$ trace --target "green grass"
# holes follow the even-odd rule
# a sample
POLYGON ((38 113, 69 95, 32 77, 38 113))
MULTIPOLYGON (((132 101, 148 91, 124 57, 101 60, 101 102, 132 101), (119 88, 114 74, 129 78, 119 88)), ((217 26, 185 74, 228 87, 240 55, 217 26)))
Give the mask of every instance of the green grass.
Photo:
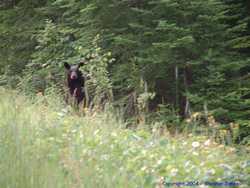
MULTIPOLYGON (((235 148, 219 145, 205 137, 191 136, 159 136, 159 131, 155 130, 152 134, 143 129, 134 130, 124 129, 124 125, 115 119, 111 113, 95 114, 82 116, 74 114, 71 109, 65 107, 56 99, 50 96, 38 96, 31 100, 11 91, 0 89, 0 188, 7 188, 86 188, 101 188, 160 187, 164 187, 161 183, 163 179, 167 182, 184 182, 197 181, 222 182, 229 181, 239 182, 241 187, 250 187, 250 157, 245 153, 239 153, 235 148)), ((206 187, 201 185, 198 187, 206 187)))

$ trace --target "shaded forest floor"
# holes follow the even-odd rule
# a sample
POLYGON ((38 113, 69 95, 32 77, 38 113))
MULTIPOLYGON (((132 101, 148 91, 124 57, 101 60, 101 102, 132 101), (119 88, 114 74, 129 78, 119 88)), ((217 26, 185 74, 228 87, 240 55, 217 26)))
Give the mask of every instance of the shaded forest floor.
POLYGON ((198 185, 198 187, 215 187, 215 182, 232 187, 250 187, 250 156, 232 147, 217 144, 213 140, 203 136, 195 136, 191 135, 185 136, 171 136, 167 135, 161 136, 157 129, 150 133, 143 128, 136 130, 124 129, 125 125, 120 121, 115 119, 113 114, 108 112, 104 113, 88 114, 81 116, 75 114, 70 108, 66 108, 58 99, 51 96, 38 96, 32 99, 27 99, 14 91, 0 90, 0 183, 1 187, 20 188, 37 188, 44 187, 48 188, 89 187, 93 188, 98 187, 106 188, 115 187, 158 187, 173 186, 176 182, 180 185, 185 183, 198 185))

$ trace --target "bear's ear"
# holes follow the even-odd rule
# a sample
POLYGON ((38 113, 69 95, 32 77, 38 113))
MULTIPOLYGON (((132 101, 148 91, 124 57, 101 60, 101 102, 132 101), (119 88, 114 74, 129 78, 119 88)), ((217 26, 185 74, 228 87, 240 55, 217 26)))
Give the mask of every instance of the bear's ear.
POLYGON ((70 65, 66 62, 64 62, 64 66, 68 71, 70 69, 70 65))
POLYGON ((78 65, 78 67, 80 67, 88 63, 84 62, 86 61, 81 61, 78 65))

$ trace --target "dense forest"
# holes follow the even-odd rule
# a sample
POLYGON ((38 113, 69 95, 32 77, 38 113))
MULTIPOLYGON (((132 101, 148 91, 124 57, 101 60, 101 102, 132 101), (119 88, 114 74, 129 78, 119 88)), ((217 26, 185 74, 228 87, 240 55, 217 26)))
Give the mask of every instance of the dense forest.
POLYGON ((0 0, 0 188, 140 188, 188 187, 211 188, 222 187, 243 188, 250 188, 250 0, 244 0, 18 0, 0 0))
POLYGON ((0 5, 0 85, 17 88, 28 95, 34 95, 46 92, 51 87, 63 94, 64 82, 64 69, 63 62, 74 64, 84 60, 88 62, 81 70, 91 76, 87 83, 89 95, 97 106, 109 102, 122 112, 124 119, 129 122, 161 122, 170 129, 177 128, 181 130, 189 126, 189 122, 195 121, 206 127, 215 129, 224 136, 230 136, 235 143, 249 144, 250 124, 250 1, 246 0, 123 0, 116 1, 109 0, 1 0, 0 5))

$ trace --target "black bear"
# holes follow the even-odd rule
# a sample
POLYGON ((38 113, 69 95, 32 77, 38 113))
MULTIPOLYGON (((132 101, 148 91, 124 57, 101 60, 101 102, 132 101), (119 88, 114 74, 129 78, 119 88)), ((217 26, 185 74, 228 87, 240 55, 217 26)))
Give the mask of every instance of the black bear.
POLYGON ((81 62, 77 64, 71 65, 66 62, 65 61, 64 66, 66 70, 67 77, 66 84, 68 88, 68 95, 67 100, 69 100, 69 98, 72 98, 75 104, 76 103, 78 105, 83 101, 85 97, 84 86, 85 82, 85 78, 79 68, 85 64, 84 62, 81 62))

